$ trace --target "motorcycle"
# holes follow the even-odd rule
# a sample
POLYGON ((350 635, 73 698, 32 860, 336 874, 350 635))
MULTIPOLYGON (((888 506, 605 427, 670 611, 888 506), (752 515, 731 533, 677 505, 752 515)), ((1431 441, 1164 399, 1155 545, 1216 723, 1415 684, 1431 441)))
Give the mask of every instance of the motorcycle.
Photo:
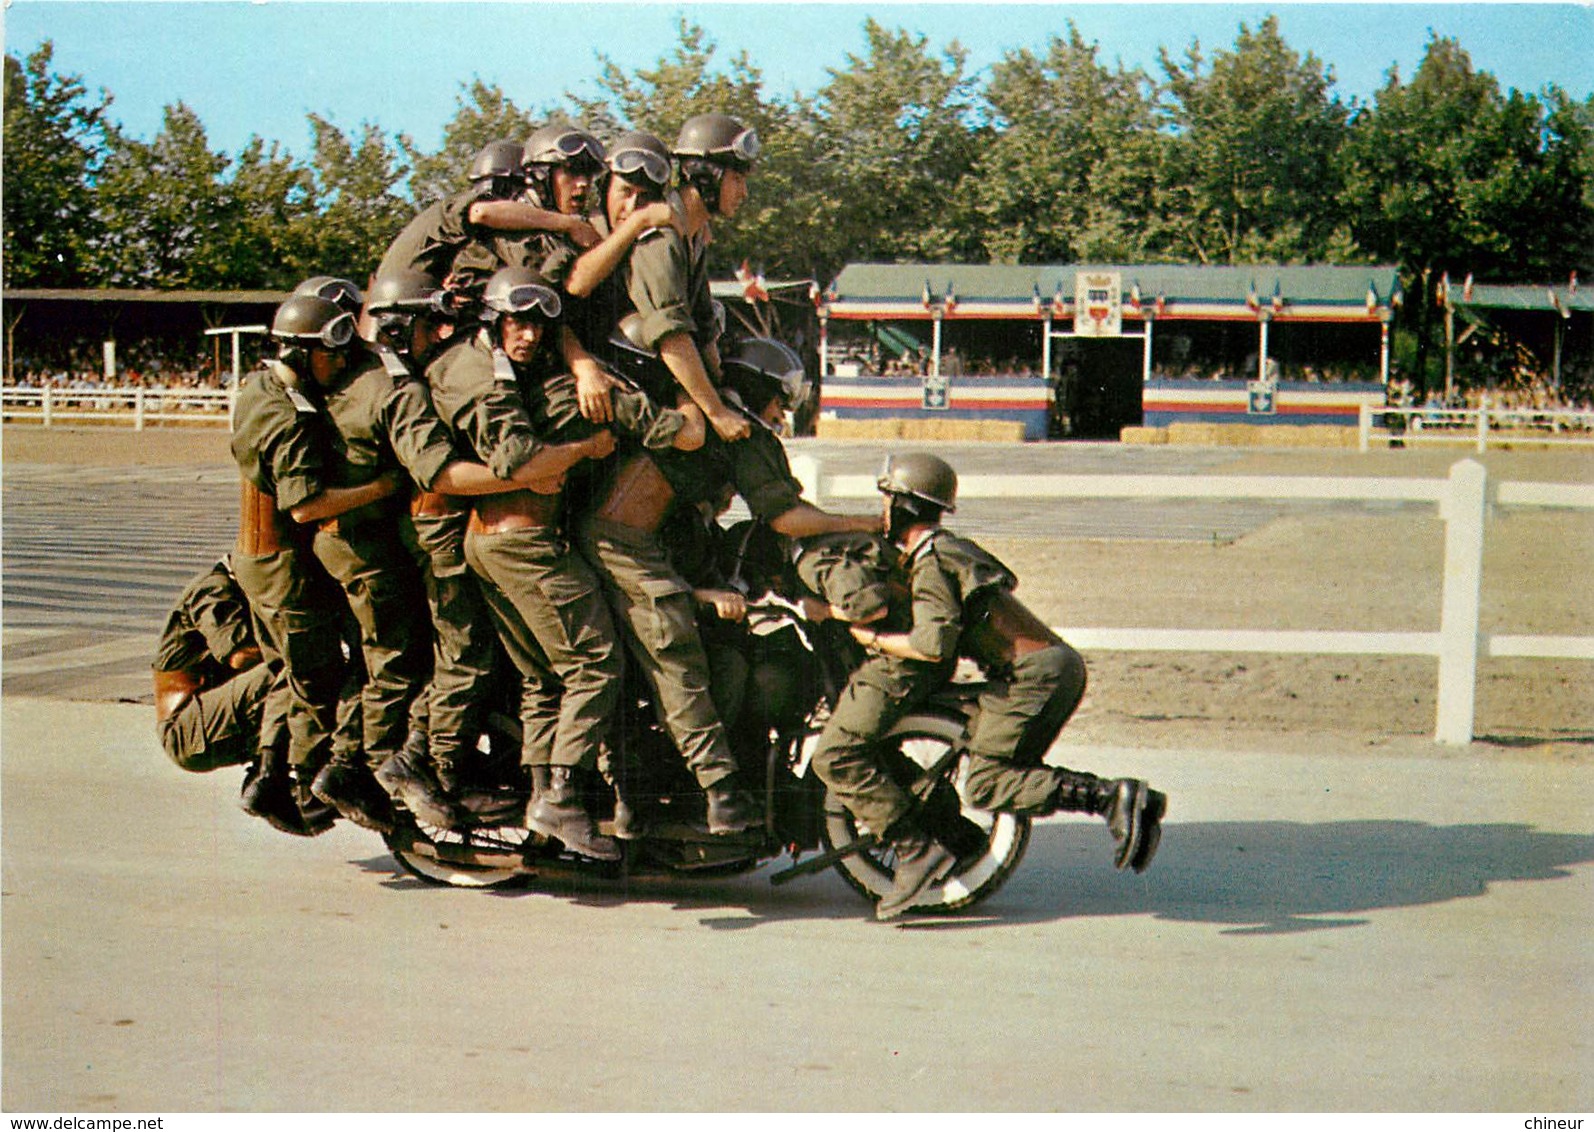
MULTIPOLYGON (((738 834, 710 836, 702 819, 702 796, 682 769, 667 736, 640 698, 628 704, 618 731, 645 771, 640 792, 649 819, 642 837, 622 842, 624 859, 606 863, 577 856, 523 825, 528 789, 511 770, 518 764, 518 721, 496 712, 484 745, 504 769, 495 788, 469 791, 461 801, 468 818, 450 829, 426 824, 404 810, 385 843, 403 870, 429 884, 486 889, 579 877, 615 880, 736 875, 787 859, 769 878, 776 886, 832 868, 862 897, 874 903, 891 890, 895 856, 889 843, 860 828, 810 771, 811 753, 830 710, 861 653, 838 625, 805 621, 801 607, 773 593, 748 602, 748 629, 755 634, 785 633, 815 674, 811 699, 799 721, 770 730, 764 749, 735 751, 745 777, 763 797, 764 825, 738 834)), ((1032 824, 1027 816, 982 811, 965 802, 966 743, 983 683, 961 681, 897 723, 886 736, 886 759, 897 779, 920 800, 921 821, 959 855, 957 869, 913 907, 917 912, 942 913, 968 908, 997 891, 1020 864, 1028 845, 1032 824)), ((613 794, 599 782, 590 801, 602 832, 613 834, 613 794)))

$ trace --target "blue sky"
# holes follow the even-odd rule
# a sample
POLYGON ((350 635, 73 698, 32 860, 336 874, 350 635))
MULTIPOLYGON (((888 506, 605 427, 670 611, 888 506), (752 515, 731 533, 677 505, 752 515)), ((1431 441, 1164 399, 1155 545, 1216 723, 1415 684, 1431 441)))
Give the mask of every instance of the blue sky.
POLYGON ((196 110, 215 148, 234 155, 254 133, 302 155, 309 149, 305 114, 316 111, 348 131, 368 120, 435 149, 464 85, 474 77, 499 85, 519 106, 534 111, 561 104, 564 91, 596 96, 600 52, 630 71, 654 63, 673 48, 682 16, 706 28, 723 64, 745 49, 772 94, 813 93, 853 54, 862 54, 865 18, 924 35, 935 49, 961 41, 975 69, 987 68, 1009 49, 1039 49, 1072 18, 1105 61, 1155 70, 1159 45, 1178 56, 1197 38, 1206 52, 1232 46, 1241 22, 1254 27, 1270 12, 1278 15, 1285 40, 1300 53, 1311 52, 1333 68, 1340 96, 1368 99, 1393 64, 1409 77, 1420 60, 1430 30, 1458 39, 1480 69, 1493 73, 1503 85, 1536 93, 1553 81, 1581 99, 1594 89, 1594 8, 1586 3, 1538 4, 1174 4, 575 3, 177 2, 10 0, 3 16, 6 51, 25 56, 47 37, 56 45, 56 67, 114 95, 113 117, 134 133, 147 138, 158 130, 163 106, 181 100, 196 110))

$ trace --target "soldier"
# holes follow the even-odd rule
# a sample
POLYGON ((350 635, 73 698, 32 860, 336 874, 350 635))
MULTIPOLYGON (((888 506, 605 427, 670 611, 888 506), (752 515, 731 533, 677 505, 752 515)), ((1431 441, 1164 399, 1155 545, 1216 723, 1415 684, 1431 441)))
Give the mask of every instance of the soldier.
POLYGON ((501 478, 537 487, 477 497, 472 509, 464 542, 465 559, 480 583, 500 639, 522 677, 523 760, 530 770, 534 792, 526 814, 527 826, 585 856, 612 861, 621 856, 614 840, 601 834, 581 801, 577 772, 596 770, 600 745, 617 706, 621 665, 610 616, 590 566, 569 547, 559 526, 564 476, 580 461, 605 458, 614 448, 613 434, 601 429, 576 442, 550 443, 534 429, 527 403, 546 380, 560 372, 546 340, 562 309, 558 294, 527 268, 503 268, 490 279, 484 293, 484 327, 453 344, 426 368, 435 406, 460 443, 501 478))
POLYGON ((403 271, 374 280, 366 306, 376 332, 375 348, 386 375, 365 374, 381 435, 418 486, 410 503, 405 538, 418 544, 431 624, 432 672, 425 692, 412 703, 410 738, 376 770, 379 781, 425 822, 446 827, 459 819, 454 803, 484 727, 488 706, 498 691, 498 645, 478 584, 465 565, 463 545, 469 512, 468 496, 513 491, 518 487, 460 451, 434 409, 423 369, 451 343, 458 319, 447 294, 434 279, 419 273, 403 271))
MULTIPOLYGON (((624 286, 613 289, 618 306, 606 312, 611 327, 627 322, 636 345, 656 355, 675 383, 700 409, 716 435, 726 441, 742 440, 750 432, 747 420, 725 404, 714 384, 720 373, 716 321, 713 314, 706 264, 709 212, 696 189, 688 188, 681 195, 686 236, 672 226, 652 227, 641 232, 622 260, 617 278, 624 286)), ((618 140, 610 153, 604 205, 609 230, 615 231, 646 205, 662 198, 669 184, 672 157, 662 141, 647 133, 628 133, 618 140)), ((717 168, 723 162, 730 177, 745 186, 745 172, 751 163, 729 151, 710 162, 717 168)), ((581 270, 574 270, 571 281, 572 293, 581 293, 587 284, 581 270)), ((756 153, 756 136, 743 140, 741 153, 756 153)), ((734 188, 724 199, 736 200, 734 188)))
MULTIPOLYGON (((619 387, 588 350, 610 334, 614 322, 594 313, 590 295, 611 275, 636 237, 647 229, 671 223, 676 215, 667 202, 658 201, 612 232, 600 216, 591 220, 601 240, 591 247, 573 240, 566 232, 542 231, 496 237, 491 244, 497 265, 529 267, 562 292, 564 307, 559 327, 558 350, 576 381, 582 414, 593 423, 606 424, 614 421, 612 391, 619 387)), ((604 171, 607 152, 593 135, 574 126, 550 124, 534 132, 524 145, 523 164, 529 201, 568 216, 584 217, 592 179, 604 171)), ((599 312, 613 304, 597 304, 599 312)))
POLYGON ((893 919, 956 867, 956 853, 925 832, 907 792, 884 769, 872 747, 891 725, 949 681, 960 650, 1000 680, 981 699, 981 710, 970 743, 967 797, 976 806, 1038 816, 1064 810, 1104 816, 1116 842, 1114 866, 1144 872, 1157 848, 1167 797, 1136 779, 1105 780, 1089 774, 1041 765, 1044 755, 1084 693, 1085 675, 1083 660, 1014 598, 1015 575, 981 547, 940 528, 941 516, 955 507, 957 477, 950 465, 927 453, 888 457, 879 479, 887 537, 905 554, 910 613, 905 630, 853 625, 853 636, 872 656, 855 672, 819 738, 812 767, 860 823, 896 848, 897 870, 893 888, 877 906, 877 918, 893 919))
MULTIPOLYGON (((406 494, 321 522, 314 539, 315 554, 344 589, 357 623, 367 677, 360 693, 365 759, 385 788, 397 791, 423 820, 451 826, 456 815, 430 775, 418 775, 412 761, 402 757, 411 705, 432 675, 432 623, 406 494)), ((509 491, 516 485, 497 477, 478 461, 461 459, 431 403, 428 388, 380 336, 374 353, 350 346, 348 364, 319 391, 333 430, 329 474, 342 486, 355 486, 400 469, 427 493, 464 496, 509 491)), ((406 352, 420 345, 423 355, 448 320, 435 282, 406 273, 379 279, 371 313, 393 341, 395 308, 405 303, 434 302, 437 307, 422 318, 411 314, 406 352)), ((465 757, 464 739, 446 713, 439 748, 440 760, 451 769, 465 757)), ((384 823, 376 811, 349 815, 377 829, 384 823)))
POLYGON ((235 576, 263 630, 257 643, 276 673, 259 738, 260 771, 246 786, 240 805, 287 832, 309 833, 302 809, 313 796, 336 807, 385 806, 386 797, 374 781, 350 768, 359 751, 333 751, 337 709, 348 671, 343 652, 344 624, 349 612, 340 590, 314 558, 306 525, 384 500, 401 487, 401 477, 387 474, 355 487, 336 486, 329 477, 330 427, 314 391, 342 371, 354 333, 354 318, 330 301, 313 295, 294 295, 277 308, 270 333, 282 344, 281 356, 246 378, 240 390, 231 448, 241 472, 241 514, 239 538, 232 558, 235 576), (288 740, 284 743, 270 723, 279 709, 288 716, 288 740))
POLYGON ((224 766, 248 764, 257 757, 262 711, 275 674, 265 664, 253 630, 248 603, 233 575, 229 556, 225 556, 188 584, 168 618, 153 667, 157 729, 166 752, 181 769, 204 773, 224 766))
POLYGON ((401 269, 417 271, 464 291, 475 292, 498 265, 489 257, 483 258, 478 251, 493 234, 542 230, 566 232, 579 246, 589 246, 598 240, 590 225, 579 216, 569 216, 516 199, 524 189, 520 144, 508 141, 492 141, 474 158, 469 173, 471 187, 422 209, 391 243, 375 274, 385 277, 401 269), (455 277, 455 259, 474 241, 473 252, 455 277))

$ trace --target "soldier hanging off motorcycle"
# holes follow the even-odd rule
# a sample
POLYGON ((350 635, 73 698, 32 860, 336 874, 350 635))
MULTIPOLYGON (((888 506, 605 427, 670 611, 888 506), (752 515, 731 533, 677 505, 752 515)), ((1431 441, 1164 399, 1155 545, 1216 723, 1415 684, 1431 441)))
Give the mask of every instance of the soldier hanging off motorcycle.
POLYGON ((1144 872, 1157 850, 1167 798, 1138 779, 1105 779, 1042 761, 1085 692, 1085 662, 1016 598, 1017 576, 993 555, 942 526, 958 502, 955 469, 928 452, 886 457, 876 514, 838 515, 804 500, 779 434, 811 392, 799 357, 778 340, 727 336, 709 293, 706 256, 714 224, 741 208, 760 149, 756 132, 724 114, 690 118, 671 148, 649 133, 625 133, 609 148, 576 126, 549 125, 521 144, 493 142, 472 163, 470 188, 422 211, 394 241, 367 291, 337 276, 312 277, 278 308, 270 331, 280 352, 242 383, 232 444, 241 479, 240 529, 234 550, 188 587, 170 619, 154 666, 158 731, 171 758, 188 771, 245 766, 241 808, 293 836, 317 836, 341 817, 381 834, 403 868, 431 882, 482 887, 553 875, 726 874, 789 857, 775 884, 833 867, 889 921, 908 911, 955 911, 991 894, 1020 863, 1034 818, 1065 810, 1104 818, 1116 868, 1144 872), (722 516, 738 496, 752 517, 727 527, 722 516))

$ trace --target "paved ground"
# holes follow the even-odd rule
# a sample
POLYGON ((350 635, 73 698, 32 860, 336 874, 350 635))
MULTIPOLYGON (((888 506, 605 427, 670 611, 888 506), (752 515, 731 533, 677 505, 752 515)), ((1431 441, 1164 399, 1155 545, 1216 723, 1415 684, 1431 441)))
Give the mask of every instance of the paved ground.
POLYGON ((1059 748, 1060 756, 1155 779, 1174 799, 1162 854, 1144 877, 1113 873, 1098 824, 1053 818, 1041 824, 1022 870, 995 899, 966 917, 880 926, 833 875, 771 889, 765 875, 623 892, 611 887, 503 894, 433 889, 401 877, 375 837, 346 826, 310 843, 278 835, 234 809, 237 771, 192 777, 166 766, 138 706, 74 705, 68 727, 56 703, 7 697, 3 710, 3 1106, 8 1112, 679 1109, 1576 1112, 1593 1108, 1594 988, 1586 977, 1594 954, 1594 770, 1542 759, 1389 758, 1329 749, 1313 757, 1059 748))
MULTIPOLYGON (((1052 760, 1106 773, 1146 775, 1173 797, 1164 849, 1146 877, 1119 876, 1106 864, 1107 837, 1094 822, 1047 820, 1013 882, 972 916, 885 927, 832 875, 773 890, 764 874, 715 883, 489 894, 429 888, 403 876, 377 839, 347 826, 311 843, 283 837, 236 811, 237 771, 185 776, 164 759, 145 702, 152 644, 177 589, 232 540, 236 487, 213 436, 170 461, 145 459, 157 446, 106 437, 103 460, 21 460, 8 427, 4 468, 4 701, 0 716, 1 1108, 11 1112, 713 1109, 1195 1111, 1585 1111, 1590 1109, 1594 938, 1594 770, 1582 741, 1441 748, 1285 724, 1243 753, 1227 743, 1188 742, 1149 702, 1144 746, 1086 745, 1083 735, 1124 743, 1119 717, 1077 720, 1052 760)), ((1037 446, 960 448, 955 462, 966 471, 1441 474, 1451 455, 1386 452, 1348 465, 1343 455, 1037 446)), ((1153 548, 1210 542, 1220 520, 1250 543, 1293 540, 1297 518, 1152 504, 1141 514, 1068 512, 1091 536, 1153 548)), ((962 508, 959 529, 1020 544, 1057 533, 1058 514, 962 508)), ((1577 478, 1588 466, 1502 454, 1517 479, 1577 478)), ((809 446, 836 472, 872 471, 877 447, 809 446)), ((1577 584, 1572 558, 1516 575, 1539 589, 1577 584)), ((1308 698, 1330 693, 1295 674, 1308 698)))

